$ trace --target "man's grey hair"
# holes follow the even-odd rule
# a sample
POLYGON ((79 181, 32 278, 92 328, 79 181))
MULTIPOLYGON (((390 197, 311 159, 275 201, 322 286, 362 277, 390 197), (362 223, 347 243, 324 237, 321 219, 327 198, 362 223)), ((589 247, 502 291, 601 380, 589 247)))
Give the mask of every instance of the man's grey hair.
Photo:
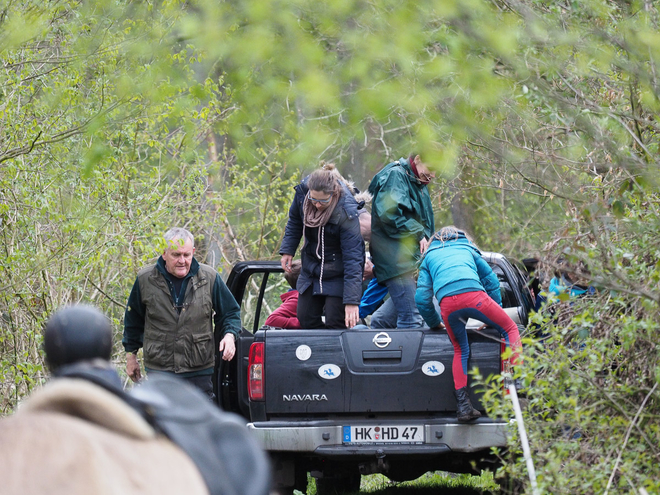
POLYGON ((176 227, 170 229, 164 234, 164 238, 167 242, 167 247, 170 248, 172 244, 178 245, 178 240, 183 240, 184 243, 189 240, 194 248, 194 238, 191 232, 183 228, 176 227))

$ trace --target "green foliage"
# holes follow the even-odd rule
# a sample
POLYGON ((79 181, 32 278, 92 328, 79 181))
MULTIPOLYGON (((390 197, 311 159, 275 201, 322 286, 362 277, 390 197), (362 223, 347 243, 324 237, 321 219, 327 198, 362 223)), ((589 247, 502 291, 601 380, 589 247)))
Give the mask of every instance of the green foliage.
MULTIPOLYGON (((0 411, 7 413, 45 376, 40 348, 42 324, 53 311, 66 304, 83 301, 98 305, 111 317, 119 333, 128 291, 140 266, 153 261, 162 249, 161 234, 172 225, 185 226, 196 234, 198 258, 223 268, 237 260, 233 248, 243 246, 242 257, 269 257, 280 235, 272 232, 285 216, 279 197, 293 184, 278 168, 278 161, 267 163, 272 173, 249 189, 239 189, 241 183, 251 183, 248 170, 239 168, 231 154, 207 153, 215 147, 215 134, 224 132, 226 115, 232 111, 231 90, 217 74, 200 78, 197 71, 204 53, 177 40, 172 27, 185 13, 177 2, 158 6, 123 6, 93 2, 85 4, 63 4, 6 11, 3 21, 8 26, 23 22, 26 15, 42 28, 30 40, 14 43, 8 35, 1 46, 4 64, 1 72, 0 123, 4 130, 0 138, 0 219, 3 253, 0 263, 0 339, 3 343, 0 353, 0 411), (248 221, 251 228, 229 227, 228 215, 248 221), (224 236, 229 237, 232 255, 222 257, 224 236), (262 229, 253 231, 251 222, 258 222, 262 229), (259 240, 259 249, 251 250, 253 240, 259 240), (222 173, 228 176, 228 185, 221 179, 222 173), (267 196, 259 186, 268 185, 267 196)), ((118 337, 116 350, 121 354, 118 337)))
POLYGON ((436 168, 452 173, 461 141, 471 133, 482 133, 487 124, 479 121, 484 109, 496 110, 500 99, 508 90, 509 83, 492 71, 495 63, 491 56, 482 56, 486 45, 495 53, 511 53, 515 48, 520 23, 507 12, 494 17, 492 7, 480 2, 369 2, 346 1, 312 6, 304 2, 250 1, 240 3, 199 1, 197 12, 187 19, 182 31, 207 51, 211 60, 220 59, 241 106, 235 117, 240 125, 230 131, 243 142, 266 138, 274 132, 285 132, 295 125, 301 138, 291 158, 297 165, 317 161, 319 155, 332 159, 345 157, 357 143, 363 141, 368 166, 382 163, 383 158, 398 158, 400 151, 415 146, 424 152, 436 168), (511 27, 507 32, 494 35, 503 23, 511 27), (368 152, 375 147, 382 149, 381 153, 368 152), (481 39, 476 33, 483 33, 488 39, 481 39))
MULTIPOLYGON (((659 314, 657 294, 658 261, 657 236, 659 218, 656 201, 626 215, 627 221, 640 214, 645 220, 645 230, 640 232, 632 221, 597 238, 600 242, 607 237, 609 242, 586 248, 579 244, 564 249, 569 265, 563 265, 574 277, 584 272, 584 262, 589 260, 591 282, 599 287, 596 294, 579 298, 550 298, 544 310, 532 318, 541 338, 526 346, 525 362, 519 371, 529 403, 524 415, 541 491, 557 493, 640 493, 641 488, 652 494, 659 490, 656 459, 660 439, 658 391, 660 360, 657 343, 659 314)), ((487 396, 491 414, 511 416, 511 408, 494 387, 487 396)), ((523 480, 527 477, 523 457, 510 457, 504 471, 523 480)), ((512 431, 510 445, 513 453, 521 454, 517 433, 512 431)))
MULTIPOLYGON (((95 0, 52 2, 3 2, 0 18, 0 221, 3 255, 0 259, 0 411, 7 414, 45 375, 40 351, 42 322, 60 305, 81 300, 96 304, 109 314, 120 334, 125 298, 138 269, 159 255, 161 233, 171 225, 185 226, 197 235, 197 256, 224 271, 238 259, 276 258, 294 184, 321 160, 332 161, 363 190, 381 165, 417 149, 441 178, 432 188, 438 225, 453 223, 472 232, 482 248, 522 257, 533 254, 541 258, 544 273, 563 270, 598 289, 598 296, 577 300, 553 299, 554 313, 534 316, 548 340, 529 348, 521 374, 530 388, 530 406, 526 413, 539 470, 539 483, 549 492, 657 491, 657 384, 660 377, 657 350, 660 267, 658 173, 660 89, 657 82, 659 13, 655 2, 508 0, 337 1, 321 3, 269 0, 126 3, 95 0), (565 432, 581 431, 579 440, 565 432)), ((506 470, 521 476, 523 464, 513 456, 506 470)), ((493 396, 492 411, 505 413, 507 407, 493 396)), ((114 361, 121 365, 120 344, 114 361)))
MULTIPOLYGON (((383 475, 377 474, 361 477, 360 493, 368 493, 376 495, 403 495, 407 494, 422 495, 432 495, 440 492, 449 495, 475 495, 499 490, 491 472, 485 471, 479 476, 464 474, 455 474, 440 472, 427 473, 416 480, 405 482, 393 482, 383 475)), ((316 495, 316 487, 315 480, 309 475, 308 480, 307 495, 316 495)))

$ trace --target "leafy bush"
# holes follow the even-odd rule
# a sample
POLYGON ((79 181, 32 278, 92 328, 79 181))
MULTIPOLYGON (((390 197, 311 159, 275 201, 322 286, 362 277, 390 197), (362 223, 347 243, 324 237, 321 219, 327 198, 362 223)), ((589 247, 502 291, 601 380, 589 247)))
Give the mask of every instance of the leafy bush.
MULTIPOLYGON (((660 272, 660 261, 657 236, 659 221, 657 202, 647 202, 641 209, 632 208, 623 216, 621 229, 597 232, 591 236, 588 248, 582 242, 566 243, 562 252, 568 261, 562 268, 587 278, 597 289, 596 294, 573 297, 551 295, 544 309, 533 317, 537 337, 527 340, 524 365, 518 370, 528 402, 524 415, 541 493, 657 493, 660 489, 657 463, 660 441, 660 399, 658 393, 660 378, 660 348, 657 343, 660 317, 656 282, 660 272)), ((510 453, 503 471, 507 475, 526 480, 526 469, 516 432, 511 432, 510 453)), ((487 393, 490 414, 512 416, 510 404, 494 387, 487 393)))

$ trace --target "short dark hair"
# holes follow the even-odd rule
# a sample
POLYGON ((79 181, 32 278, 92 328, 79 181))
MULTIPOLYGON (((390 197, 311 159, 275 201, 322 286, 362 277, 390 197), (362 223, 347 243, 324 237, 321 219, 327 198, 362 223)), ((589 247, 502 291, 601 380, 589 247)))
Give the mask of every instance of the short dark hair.
POLYGON ((292 289, 296 289, 298 279, 301 272, 301 260, 294 260, 291 265, 291 272, 284 272, 284 276, 287 282, 288 282, 292 289))
POLYGON ((412 163, 414 161, 415 157, 419 155, 419 153, 415 151, 410 154, 408 158, 409 158, 409 162, 412 163))

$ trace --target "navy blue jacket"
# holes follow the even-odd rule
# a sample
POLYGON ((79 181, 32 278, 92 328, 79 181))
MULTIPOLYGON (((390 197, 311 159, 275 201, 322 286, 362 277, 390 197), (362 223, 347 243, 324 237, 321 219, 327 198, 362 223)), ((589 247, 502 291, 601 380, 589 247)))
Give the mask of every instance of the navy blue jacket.
POLYGON ((344 304, 359 305, 362 293, 362 280, 365 256, 364 242, 360 232, 358 217, 358 204, 346 185, 341 182, 342 192, 334 211, 324 228, 305 227, 303 223, 303 202, 308 192, 307 177, 295 187, 295 195, 289 211, 289 218, 280 250, 280 254, 294 255, 304 234, 305 241, 301 251, 302 270, 297 283, 297 290, 302 294, 312 285, 314 295, 342 297, 344 304), (324 244, 319 247, 319 230, 322 230, 324 244), (323 254, 322 258, 317 255, 317 246, 319 255, 323 254))

